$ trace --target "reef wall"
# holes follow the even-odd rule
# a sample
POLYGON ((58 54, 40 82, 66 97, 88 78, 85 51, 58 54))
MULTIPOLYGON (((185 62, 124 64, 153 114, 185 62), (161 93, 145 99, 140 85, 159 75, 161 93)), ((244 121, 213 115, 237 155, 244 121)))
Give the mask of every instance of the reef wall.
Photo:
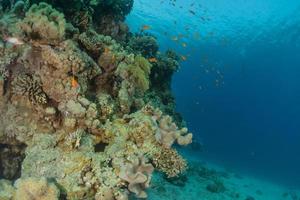
POLYGON ((187 146, 192 140, 192 135, 183 125, 183 121, 175 110, 175 103, 170 90, 171 76, 178 67, 178 57, 171 51, 158 55, 158 46, 154 37, 143 33, 137 34, 130 33, 124 21, 133 4, 133 0, 45 0, 9 1, 3 0, 0 5, 0 33, 2 38, 0 48, 0 199, 28 200, 33 199, 71 199, 122 200, 128 199, 131 194, 139 198, 147 198, 146 190, 150 185, 152 175, 155 170, 165 173, 168 178, 175 177, 185 171, 187 163, 172 147, 174 143, 187 146))

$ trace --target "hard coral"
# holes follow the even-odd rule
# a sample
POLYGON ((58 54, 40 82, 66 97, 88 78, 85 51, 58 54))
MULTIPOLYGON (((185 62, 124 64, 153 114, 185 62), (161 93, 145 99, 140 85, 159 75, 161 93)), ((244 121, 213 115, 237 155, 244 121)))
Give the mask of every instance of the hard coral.
POLYGON ((148 35, 143 35, 139 34, 131 37, 130 38, 128 44, 132 51, 143 56, 147 58, 150 58, 155 56, 158 50, 158 44, 154 36, 148 35))
POLYGON ((85 93, 87 89, 88 85, 90 79, 101 73, 101 70, 97 64, 88 55, 81 51, 74 42, 70 40, 66 40, 56 47, 54 47, 47 45, 38 45, 37 47, 33 47, 26 52, 24 54, 21 59, 25 66, 32 71, 35 71, 40 78, 43 84, 43 89, 50 99, 52 99, 58 102, 64 101, 65 99, 74 98, 79 93, 85 93), (78 81, 78 85, 80 86, 80 90, 76 90, 71 84, 72 77, 76 77, 78 81))
POLYGON ((7 80, 9 77, 9 70, 10 66, 14 63, 18 56, 18 53, 14 51, 13 52, 13 48, 8 48, 4 49, 4 47, 0 48, 0 58, 1 56, 0 63, 0 76, 5 80, 7 80))
POLYGON ((13 197, 15 190, 15 189, 12 184, 12 182, 4 179, 0 179, 0 199, 5 200, 11 200, 13 197))
POLYGON ((163 147, 160 151, 156 151, 152 156, 152 161, 155 167, 159 170, 165 173, 169 179, 170 178, 175 177, 184 172, 187 168, 187 164, 185 160, 178 154, 176 150, 163 147))
POLYGON ((45 200, 58 200, 59 198, 60 193, 58 189, 55 184, 51 183, 45 178, 38 179, 34 178, 28 178, 24 179, 18 179, 16 183, 15 182, 15 186, 17 189, 14 198, 20 200, 30 200, 34 199, 45 200))
POLYGON ((45 93, 42 88, 42 84, 39 78, 33 75, 33 76, 29 74, 20 74, 19 76, 15 78, 16 79, 12 82, 13 86, 13 92, 18 95, 22 95, 27 96, 27 97, 30 101, 30 102, 38 104, 46 104, 47 102, 47 97, 45 93))

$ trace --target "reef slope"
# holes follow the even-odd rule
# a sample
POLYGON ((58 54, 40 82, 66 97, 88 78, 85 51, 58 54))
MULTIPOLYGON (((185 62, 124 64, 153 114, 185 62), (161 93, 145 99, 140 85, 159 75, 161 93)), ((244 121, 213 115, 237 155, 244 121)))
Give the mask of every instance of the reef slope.
POLYGON ((192 134, 187 131, 179 114, 175 112, 174 101, 170 89, 171 76, 178 67, 178 57, 170 51, 163 54, 157 54, 158 46, 154 37, 141 33, 132 35, 124 22, 125 16, 131 11, 133 0, 115 0, 111 1, 97 0, 61 0, 41 1, 37 0, 17 1, 3 1, 0 5, 0 31, 2 38, 0 49, 0 179, 0 199, 28 200, 33 199, 73 199, 126 200, 131 195, 141 198, 147 198, 146 189, 150 186, 152 174, 156 170, 161 172, 168 178, 176 177, 186 170, 187 163, 172 146, 173 144, 188 145, 192 140, 192 134))

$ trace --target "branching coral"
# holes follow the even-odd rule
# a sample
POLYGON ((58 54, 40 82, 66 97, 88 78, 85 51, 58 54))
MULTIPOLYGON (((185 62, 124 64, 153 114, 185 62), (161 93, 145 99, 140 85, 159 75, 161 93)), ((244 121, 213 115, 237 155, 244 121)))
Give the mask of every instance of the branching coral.
POLYGON ((176 150, 163 147, 160 151, 156 151, 152 156, 154 166, 159 170, 165 173, 168 177, 169 178, 178 176, 180 174, 186 170, 187 166, 187 164, 185 160, 178 154, 176 150))
POLYGON ((38 77, 27 74, 20 74, 13 82, 13 92, 18 95, 22 95, 27 96, 30 101, 30 102, 40 104, 46 104, 47 102, 47 97, 42 88, 42 84, 39 78, 38 77))

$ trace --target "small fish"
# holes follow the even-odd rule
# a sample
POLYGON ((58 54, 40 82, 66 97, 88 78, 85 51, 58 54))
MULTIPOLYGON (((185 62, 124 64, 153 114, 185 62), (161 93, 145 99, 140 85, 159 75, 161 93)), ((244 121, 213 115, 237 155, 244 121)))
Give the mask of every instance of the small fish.
POLYGON ((71 83, 72 88, 77 89, 78 89, 80 85, 79 84, 75 77, 76 76, 72 76, 71 83))
POLYGON ((196 15, 196 14, 193 10, 189 10, 189 11, 192 15, 196 15))
POLYGON ((182 61, 186 61, 187 59, 187 57, 182 55, 180 57, 182 61))
POLYGON ((182 45, 182 47, 186 48, 187 46, 187 44, 183 42, 182 45))
POLYGON ((148 25, 143 25, 141 28, 142 31, 149 30, 152 28, 148 25))
POLYGON ((4 41, 8 43, 12 44, 16 46, 21 45, 25 44, 24 43, 23 41, 16 37, 4 37, 4 41))
POLYGON ((154 58, 149 58, 148 60, 150 61, 148 62, 155 63, 157 62, 157 59, 153 57, 154 58))
POLYGON ((178 37, 177 36, 173 36, 172 38, 171 36, 171 40, 176 41, 178 41, 178 37))

